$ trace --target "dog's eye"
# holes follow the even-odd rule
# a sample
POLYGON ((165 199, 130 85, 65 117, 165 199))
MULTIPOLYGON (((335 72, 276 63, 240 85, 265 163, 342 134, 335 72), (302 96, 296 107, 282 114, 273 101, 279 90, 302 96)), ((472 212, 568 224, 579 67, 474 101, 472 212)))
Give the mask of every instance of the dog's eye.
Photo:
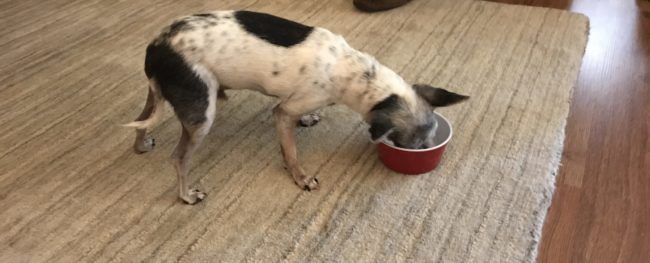
POLYGON ((417 129, 420 130, 427 131, 432 129, 434 125, 433 123, 425 123, 427 124, 418 125, 417 129))

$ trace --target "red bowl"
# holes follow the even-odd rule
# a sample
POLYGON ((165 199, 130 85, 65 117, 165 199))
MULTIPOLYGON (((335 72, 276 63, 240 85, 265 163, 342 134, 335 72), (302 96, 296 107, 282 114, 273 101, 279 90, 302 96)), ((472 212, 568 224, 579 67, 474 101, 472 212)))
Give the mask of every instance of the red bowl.
POLYGON ((379 158, 384 165, 395 172, 411 175, 416 175, 426 173, 435 169, 439 164, 447 145, 452 137, 453 131, 450 122, 440 114, 435 113, 438 122, 438 126, 434 140, 435 146, 427 149, 409 149, 397 147, 383 141, 379 143, 377 147, 379 158))

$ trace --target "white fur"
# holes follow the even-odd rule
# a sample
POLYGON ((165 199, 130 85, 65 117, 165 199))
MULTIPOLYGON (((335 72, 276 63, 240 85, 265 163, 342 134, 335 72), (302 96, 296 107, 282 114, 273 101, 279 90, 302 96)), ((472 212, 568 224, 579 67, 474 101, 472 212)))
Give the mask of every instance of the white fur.
POLYGON ((157 123, 161 119, 163 112, 164 101, 160 97, 159 93, 159 89, 155 80, 156 79, 149 79, 149 86, 150 92, 154 93, 154 102, 152 111, 149 118, 141 121, 136 121, 122 125, 122 126, 127 127, 132 127, 138 129, 145 129, 150 127, 157 123))
MULTIPOLYGON (((373 105, 392 94, 396 94, 415 104, 416 94, 404 80, 391 70, 380 64, 371 56, 353 49, 342 37, 322 28, 317 28, 302 42, 288 48, 271 44, 247 32, 233 19, 221 19, 220 25, 204 28, 198 27, 194 29, 180 32, 170 39, 172 45, 187 61, 190 65, 202 65, 215 76, 220 85, 235 89, 249 89, 278 97, 288 113, 295 115, 304 114, 332 103, 343 103, 358 112, 365 115, 373 105), (370 82, 360 79, 361 73, 375 67, 376 77, 370 82)), ((212 13, 218 16, 233 15, 233 11, 218 11, 212 13)))
POLYGON ((215 118, 216 114, 217 92, 219 85, 217 80, 211 71, 210 71, 205 67, 198 64, 194 64, 193 71, 206 83, 208 90, 208 106, 205 113, 206 119, 206 125, 203 126, 199 132, 202 134, 207 134, 215 118))

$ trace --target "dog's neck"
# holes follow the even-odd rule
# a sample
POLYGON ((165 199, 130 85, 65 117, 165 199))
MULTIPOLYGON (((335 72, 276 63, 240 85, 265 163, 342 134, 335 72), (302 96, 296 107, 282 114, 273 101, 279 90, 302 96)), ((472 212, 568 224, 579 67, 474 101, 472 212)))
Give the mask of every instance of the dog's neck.
POLYGON ((370 55, 353 50, 342 55, 331 73, 331 79, 334 85, 335 95, 338 101, 367 118, 369 113, 373 107, 385 99, 394 94, 402 98, 409 104, 415 105, 416 95, 413 89, 396 73, 390 69, 382 65, 370 55))

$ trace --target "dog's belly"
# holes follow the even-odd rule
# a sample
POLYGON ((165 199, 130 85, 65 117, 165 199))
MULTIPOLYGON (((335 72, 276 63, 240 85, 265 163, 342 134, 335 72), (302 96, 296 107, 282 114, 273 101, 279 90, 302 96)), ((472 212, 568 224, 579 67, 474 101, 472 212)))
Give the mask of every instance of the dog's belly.
POLYGON ((246 78, 241 78, 240 75, 250 75, 245 72, 232 72, 216 71, 215 74, 217 78, 220 88, 224 88, 233 90, 244 89, 256 91, 262 93, 266 95, 272 96, 279 97, 279 94, 269 94, 263 86, 254 79, 246 78))
POLYGON ((268 75, 272 75, 271 69, 252 66, 248 67, 237 67, 236 65, 226 64, 227 65, 215 66, 213 67, 213 71, 220 86, 224 86, 230 89, 246 89, 260 92, 266 95, 282 98, 288 97, 295 88, 294 87, 301 81, 286 75, 283 79, 278 76, 276 79, 269 78, 268 75))

